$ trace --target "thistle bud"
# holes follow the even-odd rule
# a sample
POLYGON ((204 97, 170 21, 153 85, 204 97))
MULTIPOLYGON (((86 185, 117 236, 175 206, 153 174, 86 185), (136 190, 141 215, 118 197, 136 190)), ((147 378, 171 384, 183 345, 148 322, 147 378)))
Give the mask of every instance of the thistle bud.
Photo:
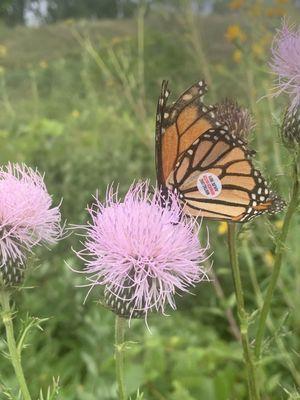
POLYGON ((239 106, 237 102, 226 99, 221 103, 216 105, 216 114, 218 121, 228 126, 229 131, 242 139, 246 140, 248 136, 255 126, 255 122, 250 112, 246 108, 239 106))
POLYGON ((104 292, 104 303, 108 306, 110 310, 119 316, 128 319, 136 318, 135 319, 141 318, 145 318, 146 312, 142 306, 141 310, 137 309, 134 303, 133 297, 134 295, 134 291, 132 287, 128 286, 128 287, 122 289, 119 295, 114 294, 106 288, 104 292))
POLYGON ((20 284, 23 282, 25 269, 26 267, 24 264, 20 263, 15 263, 10 260, 7 263, 0 268, 0 275, 2 279, 3 284, 8 287, 21 285, 20 284))
POLYGON ((296 107, 290 111, 289 108, 286 112, 284 117, 282 126, 281 131, 282 139, 284 143, 287 147, 292 147, 296 146, 300 144, 300 107, 296 107))

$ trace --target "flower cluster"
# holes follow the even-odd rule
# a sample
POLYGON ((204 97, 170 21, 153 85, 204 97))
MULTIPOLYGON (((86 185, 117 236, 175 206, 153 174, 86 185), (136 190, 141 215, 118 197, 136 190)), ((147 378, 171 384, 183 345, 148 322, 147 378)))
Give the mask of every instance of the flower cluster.
POLYGON ((42 177, 39 173, 24 165, 14 164, 8 164, 7 166, 0 169, 0 246, 1 250, 0 259, 0 266, 3 280, 7 283, 19 283, 25 265, 27 256, 34 246, 41 243, 48 244, 53 244, 57 242, 62 232, 60 225, 61 215, 58 207, 52 207, 52 200, 47 190, 42 177))
POLYGON ((92 287, 102 284, 105 288, 105 301, 114 312, 126 318, 132 318, 146 316, 148 312, 154 310, 164 313, 167 302, 173 309, 175 308, 174 295, 177 291, 186 292, 198 282, 206 278, 205 270, 199 265, 206 256, 205 249, 200 247, 198 236, 199 228, 196 221, 183 217, 180 207, 175 196, 171 195, 168 207, 162 207, 160 195, 156 189, 151 196, 148 183, 139 183, 130 188, 123 201, 119 201, 118 192, 113 192, 112 188, 108 189, 105 201, 102 205, 98 199, 88 210, 93 221, 86 226, 86 239, 83 249, 76 254, 85 261, 85 268, 92 287))

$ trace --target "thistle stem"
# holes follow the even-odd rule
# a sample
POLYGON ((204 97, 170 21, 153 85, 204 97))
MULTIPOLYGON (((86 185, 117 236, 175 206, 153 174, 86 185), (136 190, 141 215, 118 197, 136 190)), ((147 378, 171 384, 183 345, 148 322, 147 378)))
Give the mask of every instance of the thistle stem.
POLYGON ((248 316, 245 309, 244 301, 244 297, 241 279, 236 246, 236 226, 232 223, 228 223, 228 242, 230 259, 233 279, 236 299, 238 316, 239 320, 240 327, 241 339, 243 350, 243 355, 246 368, 247 372, 248 388, 249 392, 249 400, 259 400, 260 398, 256 380, 255 372, 255 368, 253 360, 253 355, 250 347, 248 335, 248 316))
POLYGON ((10 359, 15 372, 16 377, 18 381, 19 387, 22 394, 24 400, 31 400, 31 396, 29 392, 23 371, 21 363, 21 357, 19 352, 18 352, 14 334, 13 317, 10 305, 10 295, 9 291, 2 287, 0 290, 0 301, 2 308, 2 319, 5 327, 8 349, 9 349, 10 359))
POLYGON ((115 322, 115 358, 116 376, 118 391, 118 400, 125 400, 127 399, 124 380, 124 347, 125 329, 126 319, 123 318, 117 315, 115 322))
POLYGON ((270 310, 272 299, 278 280, 280 272, 283 257, 285 250, 286 241, 292 217, 297 210, 299 203, 299 174, 297 157, 295 157, 293 165, 293 186, 291 198, 284 218, 282 230, 276 245, 274 266, 272 272, 269 285, 265 296, 259 319, 255 342, 255 355, 258 360, 261 354, 261 349, 265 331, 267 318, 270 310))

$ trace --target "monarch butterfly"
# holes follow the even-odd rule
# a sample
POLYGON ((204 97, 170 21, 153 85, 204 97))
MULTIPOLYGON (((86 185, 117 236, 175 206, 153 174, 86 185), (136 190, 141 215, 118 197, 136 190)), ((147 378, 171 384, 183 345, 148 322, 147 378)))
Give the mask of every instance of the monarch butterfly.
POLYGON ((237 222, 245 222, 265 212, 273 214, 282 210, 285 203, 274 193, 270 190, 260 171, 254 168, 251 158, 256 153, 248 149, 244 140, 229 130, 228 126, 217 120, 215 106, 206 106, 203 102, 203 97, 208 88, 203 80, 189 87, 172 105, 167 105, 167 101, 170 94, 167 81, 163 81, 157 107, 156 126, 156 170, 158 186, 162 189, 162 195, 166 197, 169 190, 177 193, 185 214, 193 216, 199 216, 215 220, 221 220, 237 222))

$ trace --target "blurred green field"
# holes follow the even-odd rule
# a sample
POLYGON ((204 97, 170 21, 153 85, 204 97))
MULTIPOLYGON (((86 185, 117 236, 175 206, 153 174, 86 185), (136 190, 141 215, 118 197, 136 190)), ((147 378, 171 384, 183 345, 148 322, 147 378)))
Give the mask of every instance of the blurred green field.
MULTIPOLYGON (((46 183, 56 203, 63 197, 62 212, 68 223, 77 224, 87 222, 86 209, 97 189, 103 199, 107 183, 117 182, 123 194, 134 179, 149 178, 155 183, 154 152, 154 131, 156 103, 162 79, 168 79, 174 96, 204 76, 211 87, 206 100, 210 104, 230 96, 251 109, 258 123, 250 145, 258 151, 256 164, 271 180, 275 189, 287 199, 290 191, 288 152, 280 145, 279 128, 284 108, 284 99, 263 98, 270 90, 273 78, 268 69, 271 39, 280 20, 279 6, 298 22, 300 14, 290 3, 278 2, 256 2, 261 8, 234 9, 223 15, 195 16, 188 7, 181 7, 176 14, 167 9, 158 9, 144 15, 142 7, 134 19, 91 21, 67 21, 38 28, 0 26, 0 157, 3 164, 9 161, 24 162, 45 172, 46 183), (228 30, 238 24, 246 36, 242 46, 235 46, 228 30)), ((133 400, 139 387, 147 400, 242 400, 247 398, 241 346, 232 332, 236 310, 226 246, 226 235, 222 224, 204 222, 209 226, 214 278, 213 282, 200 284, 194 291, 195 295, 178 298, 178 310, 165 317, 154 315, 149 318, 150 334, 142 321, 133 321, 127 337, 132 343, 126 355, 126 381, 133 400)), ((79 238, 73 234, 50 251, 41 248, 25 281, 26 289, 20 291, 16 298, 20 316, 24 321, 29 309, 30 315, 49 319, 29 336, 29 344, 23 355, 25 373, 36 400, 40 387, 45 391, 58 376, 61 388, 59 398, 66 400, 116 400, 113 351, 114 316, 97 304, 97 290, 82 304, 88 289, 75 287, 85 283, 83 277, 70 271, 65 262, 80 270, 81 265, 72 252, 71 247, 79 248, 79 238)), ((300 384, 300 329, 299 214, 293 222, 279 285, 275 296, 266 340, 264 344, 263 372, 260 377, 265 399, 300 399, 297 389, 300 384)), ((282 214, 272 218, 262 217, 240 229, 240 258, 248 312, 253 313, 261 303, 273 263, 274 244, 272 237, 281 223, 282 214)), ((14 388, 15 379, 5 358, 0 358, 0 400, 7 398, 1 387, 1 381, 14 388)), ((255 331, 257 317, 254 312, 250 332, 255 331)), ((2 340, 0 350, 5 352, 5 344, 2 340)))

